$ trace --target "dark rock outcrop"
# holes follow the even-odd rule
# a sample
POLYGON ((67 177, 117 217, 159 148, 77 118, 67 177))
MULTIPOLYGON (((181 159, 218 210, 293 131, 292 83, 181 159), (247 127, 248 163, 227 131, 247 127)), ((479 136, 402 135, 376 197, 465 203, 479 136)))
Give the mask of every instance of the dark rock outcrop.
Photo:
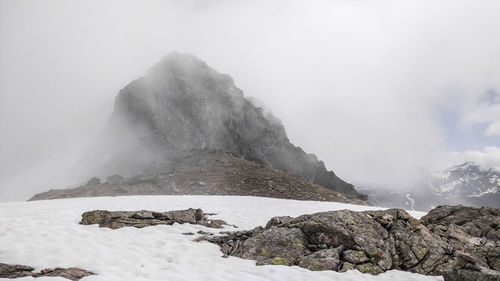
POLYGON ((496 280, 498 272, 497 261, 500 239, 496 235, 498 228, 499 210, 490 208, 470 209, 461 206, 453 207, 444 206, 432 211, 420 221, 410 216, 406 211, 399 209, 357 212, 348 210, 332 211, 300 216, 296 218, 284 217, 276 217, 271 219, 264 228, 260 227, 249 231, 227 233, 223 236, 208 236, 200 239, 218 244, 224 254, 257 261, 257 265, 268 264, 296 265, 313 270, 332 270, 341 272, 354 269, 366 273, 377 274, 392 269, 403 270, 428 275, 445 275, 448 280, 472 280, 466 276, 480 276, 476 280, 496 280), (462 240, 462 236, 456 236, 457 230, 453 230, 456 222, 466 229, 471 229, 466 224, 476 215, 476 220, 485 244, 474 244, 476 240, 462 240), (448 232, 443 232, 443 226, 449 228, 448 232))
POLYGON ((12 265, 0 263, 0 278, 18 278, 28 276, 33 276, 33 272, 34 268, 28 266, 20 265, 12 265))
POLYGON ((477 263, 483 267, 495 270, 500 272, 500 209, 496 209, 488 207, 477 208, 460 206, 440 206, 430 211, 426 216, 422 217, 422 223, 428 227, 432 232, 438 235, 455 249, 461 251, 465 252, 472 256, 477 263))
POLYGON ((116 211, 96 210, 83 213, 80 224, 85 225, 97 224, 101 227, 116 229, 124 227, 134 227, 139 228, 157 225, 171 225, 175 223, 184 224, 184 223, 197 224, 213 228, 222 228, 226 223, 221 220, 212 220, 208 219, 201 209, 194 209, 190 208, 185 210, 177 210, 166 212, 157 212, 144 210, 138 211, 116 211))
POLYGON ((49 268, 41 270, 42 271, 38 273, 34 272, 34 268, 28 266, 20 265, 12 265, 0 263, 0 278, 7 278, 11 279, 25 277, 29 276, 34 277, 62 277, 70 280, 77 281, 86 276, 95 275, 94 273, 78 268, 49 268))
POLYGON ((312 154, 308 154, 290 142, 283 126, 279 120, 245 98, 242 91, 235 86, 232 77, 217 72, 202 61, 191 55, 173 53, 166 56, 157 64, 150 69, 145 76, 135 80, 121 90, 116 98, 114 110, 103 134, 92 151, 89 152, 84 168, 95 167, 91 173, 102 177, 117 173, 124 175, 161 163, 170 158, 172 153, 189 150, 204 150, 229 154, 273 168, 288 171, 329 189, 354 197, 366 199, 363 195, 357 193, 353 186, 326 169, 325 164, 312 154))
POLYGON ((443 273, 444 280, 447 281, 500 281, 500 273, 496 271, 486 270, 476 271, 464 269, 460 269, 455 271, 453 270, 447 271, 443 273))

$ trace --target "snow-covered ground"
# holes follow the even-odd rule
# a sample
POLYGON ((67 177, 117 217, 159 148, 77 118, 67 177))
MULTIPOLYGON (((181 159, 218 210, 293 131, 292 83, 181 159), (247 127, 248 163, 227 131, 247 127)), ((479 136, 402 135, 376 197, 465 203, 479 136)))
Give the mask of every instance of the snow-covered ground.
MULTIPOLYGON (((245 281, 256 280, 363 280, 442 280, 442 277, 432 277, 398 271, 391 271, 375 276, 352 271, 345 273, 339 273, 331 271, 314 272, 295 266, 290 267, 273 265, 255 266, 255 262, 234 257, 222 258, 218 246, 207 242, 198 243, 191 241, 200 235, 188 236, 181 233, 203 231, 217 232, 216 230, 190 224, 148 227, 140 229, 127 227, 115 230, 100 228, 96 225, 86 226, 78 224, 83 212, 96 209, 117 210, 142 210, 168 211, 176 209, 201 208, 206 212, 218 213, 212 218, 219 218, 242 229, 250 229, 259 225, 264 225, 271 217, 281 215, 297 216, 302 214, 341 209, 364 210, 379 208, 336 203, 288 200, 252 197, 226 196, 130 196, 126 197, 104 197, 65 199, 44 201, 0 203, 0 263, 29 265, 38 269, 53 267, 77 267, 94 272, 97 276, 85 277, 82 281, 101 280, 127 281, 134 280, 167 280, 171 281, 190 280, 212 280, 216 281, 231 280, 245 281)), ((38 278, 27 277, 16 280, 66 280, 61 278, 38 278)), ((421 212, 409 212, 417 219, 426 213, 421 212)), ((231 226, 224 230, 234 230, 231 226)))

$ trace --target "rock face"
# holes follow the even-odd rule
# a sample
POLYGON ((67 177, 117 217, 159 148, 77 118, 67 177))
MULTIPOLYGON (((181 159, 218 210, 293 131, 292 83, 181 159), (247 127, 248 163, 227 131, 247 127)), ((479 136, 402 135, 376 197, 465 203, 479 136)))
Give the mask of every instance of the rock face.
POLYGON ((138 211, 114 211, 96 210, 83 213, 80 224, 85 225, 97 224, 101 227, 116 229, 124 227, 134 227, 139 228, 157 225, 171 225, 175 223, 184 224, 182 223, 199 224, 207 227, 218 228, 222 228, 223 225, 227 225, 223 220, 209 220, 201 209, 193 209, 191 208, 186 210, 177 210, 166 212, 156 212, 144 210, 138 211))
POLYGON ((94 174, 104 177, 114 174, 122 175, 162 163, 173 153, 189 150, 204 150, 229 154, 262 164, 269 167, 290 172, 334 191, 356 197, 364 197, 356 192, 353 186, 338 178, 332 171, 328 171, 323 162, 318 160, 315 155, 305 153, 302 149, 291 144, 280 121, 244 97, 242 91, 235 86, 231 77, 217 72, 202 61, 192 55, 173 53, 166 56, 148 71, 146 75, 132 82, 122 89, 116 98, 114 111, 101 138, 88 156, 88 166, 98 167, 90 170, 94 174))
POLYGON ((34 277, 62 277, 70 280, 77 281, 86 276, 95 275, 94 273, 78 268, 50 268, 44 269, 39 273, 33 272, 34 268, 28 266, 18 265, 12 265, 0 263, 0 278, 7 278, 11 279, 25 277, 29 276, 34 277))
POLYGON ((224 254, 249 259, 256 260, 258 265, 269 264, 296 265, 312 270, 332 270, 341 272, 354 269, 366 273, 377 274, 392 269, 404 270, 427 275, 445 275, 448 280, 459 280, 468 276, 480 276, 486 280, 495 280, 498 273, 498 252, 500 248, 498 232, 499 210, 490 208, 474 209, 463 207, 449 207, 445 206, 432 211, 420 221, 415 219, 402 209, 392 209, 384 211, 372 211, 358 212, 347 210, 325 212, 300 216, 296 218, 284 217, 275 217, 268 222, 265 228, 258 227, 250 231, 228 233, 224 236, 201 238, 219 244, 224 254), (483 217, 474 228, 468 224, 475 215, 483 217), (457 235, 459 229, 463 231, 476 232, 478 240, 461 233, 457 235), (449 231, 443 231, 447 226, 449 231))
POLYGON ((441 206, 430 211, 427 215, 422 218, 422 223, 428 227, 432 232, 438 235, 455 249, 467 253, 474 258, 480 266, 498 271, 500 271, 500 209, 496 209, 487 207, 478 208, 458 206, 441 206))
POLYGON ((182 194, 205 195, 230 195, 255 196, 304 200, 329 201, 367 205, 367 202, 348 195, 336 192, 298 176, 281 170, 275 169, 227 154, 195 150, 197 151, 184 151, 169 157, 167 163, 157 166, 143 173, 126 178, 116 175, 109 178, 103 183, 98 180, 93 180, 94 184, 89 184, 73 189, 66 189, 53 190, 35 195, 31 200, 36 200, 75 197, 132 195, 177 195, 182 194))

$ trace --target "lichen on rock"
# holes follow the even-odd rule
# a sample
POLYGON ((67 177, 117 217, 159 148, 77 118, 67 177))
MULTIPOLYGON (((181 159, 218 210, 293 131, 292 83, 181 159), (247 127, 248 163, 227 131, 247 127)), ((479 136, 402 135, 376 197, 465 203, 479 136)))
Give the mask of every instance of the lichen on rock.
POLYGON ((350 270, 357 270, 364 273, 377 274, 393 269, 403 270, 428 275, 461 276, 482 276, 488 280, 496 280, 486 276, 496 276, 499 254, 499 239, 492 235, 491 229, 497 229, 498 210, 487 210, 489 217, 481 219, 491 224, 476 225, 476 229, 481 229, 481 239, 490 246, 482 248, 473 240, 463 238, 471 236, 455 235, 456 230, 464 232, 472 228, 472 233, 480 233, 466 223, 474 221, 459 207, 452 207, 457 218, 449 222, 445 222, 446 216, 437 215, 449 212, 440 209, 449 207, 438 207, 436 211, 432 211, 420 221, 410 216, 406 211, 399 209, 357 212, 348 210, 331 211, 299 216, 295 218, 287 217, 277 217, 270 219, 265 228, 259 227, 250 231, 226 233, 222 236, 200 238, 219 244, 224 254, 257 261, 257 265, 271 264, 296 265, 312 270, 332 270, 342 272, 350 270), (454 232, 449 230, 458 227, 454 232), (448 226, 448 230, 442 231, 448 226))
POLYGON ((157 212, 144 210, 138 211, 116 211, 96 210, 83 213, 80 224, 85 225, 97 224, 101 227, 105 227, 113 229, 117 229, 123 227, 130 226, 138 228, 157 225, 171 225, 175 223, 184 224, 182 223, 199 224, 207 227, 216 228, 221 228, 227 224, 225 221, 217 219, 215 220, 207 219, 207 217, 201 209, 195 209, 192 208, 184 210, 177 210, 166 212, 157 212))

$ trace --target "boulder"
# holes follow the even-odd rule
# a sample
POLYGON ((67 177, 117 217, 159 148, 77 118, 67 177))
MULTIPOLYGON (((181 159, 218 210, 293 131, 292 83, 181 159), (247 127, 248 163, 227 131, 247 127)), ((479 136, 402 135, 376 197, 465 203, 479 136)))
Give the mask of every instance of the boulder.
POLYGON ((31 276, 33 275, 32 270, 33 272, 34 268, 28 266, 20 265, 12 265, 1 263, 0 264, 0 278, 18 278, 22 277, 31 276))
POLYGON ((87 276, 94 275, 94 273, 78 268, 48 268, 50 269, 45 269, 41 271, 41 273, 37 276, 36 277, 42 276, 53 277, 62 277, 71 280, 75 281, 87 276))
POLYGON ((153 212, 149 211, 141 210, 143 211, 136 212, 132 217, 136 219, 153 219, 155 218, 152 213, 153 212))
POLYGON ((0 278, 9 278, 9 279, 25 277, 29 276, 34 277, 60 277, 75 281, 79 280, 84 277, 96 274, 79 268, 49 268, 41 270, 39 273, 33 272, 34 268, 28 266, 20 265, 12 265, 8 264, 0 263, 0 278))
POLYGON ((343 255, 343 260, 353 264, 359 264, 364 263, 369 261, 369 259, 366 255, 365 252, 361 251, 351 250, 347 250, 342 253, 343 255))
POLYGON ((354 269, 364 273, 377 274, 393 269, 403 270, 428 275, 445 275, 446 280, 496 280, 498 274, 499 240, 493 230, 497 231, 498 210, 493 210, 448 206, 432 211, 420 221, 410 216, 405 210, 397 209, 358 212, 347 210, 331 211, 299 216, 295 218, 287 217, 275 217, 268 221, 265 227, 259 227, 249 231, 227 233, 222 237, 204 237, 198 240, 206 240, 218 244, 224 254, 257 261, 257 265, 269 264, 296 265, 312 270, 332 270, 342 272, 354 269), (472 218, 479 215, 485 216, 476 220, 472 218))
POLYGON ((197 210, 189 208, 191 209, 184 210, 180 210, 170 211, 163 214, 164 218, 179 223, 185 223, 196 224, 197 220, 196 219, 195 211, 197 210))
POLYGON ((340 263, 340 258, 339 256, 342 250, 342 246, 335 248, 327 249, 323 249, 315 252, 311 254, 299 259, 297 265, 301 267, 316 271, 323 270, 332 270, 337 271, 338 267, 340 263))
POLYGON ((183 223, 197 224, 213 228, 220 228, 228 224, 222 220, 213 220, 207 219, 203 212, 203 210, 190 208, 185 210, 177 210, 166 212, 155 212, 146 210, 136 211, 116 211, 96 210, 83 213, 80 224, 85 225, 97 224, 101 227, 105 227, 113 229, 117 229, 123 227, 130 226, 138 228, 157 225, 170 225, 174 223, 184 224, 183 223))
POLYGON ((491 267, 493 270, 500 271, 500 209, 485 207, 477 208, 461 206, 439 206, 429 212, 426 216, 422 217, 422 223, 439 236, 442 240, 451 245, 454 249, 468 254, 482 267, 487 268, 491 267))
POLYGON ((453 270, 447 271, 443 273, 444 281, 472 281, 470 280, 477 281, 500 281, 500 273, 493 271, 484 271, 484 270, 480 272, 471 270, 463 269, 458 270, 453 270))

